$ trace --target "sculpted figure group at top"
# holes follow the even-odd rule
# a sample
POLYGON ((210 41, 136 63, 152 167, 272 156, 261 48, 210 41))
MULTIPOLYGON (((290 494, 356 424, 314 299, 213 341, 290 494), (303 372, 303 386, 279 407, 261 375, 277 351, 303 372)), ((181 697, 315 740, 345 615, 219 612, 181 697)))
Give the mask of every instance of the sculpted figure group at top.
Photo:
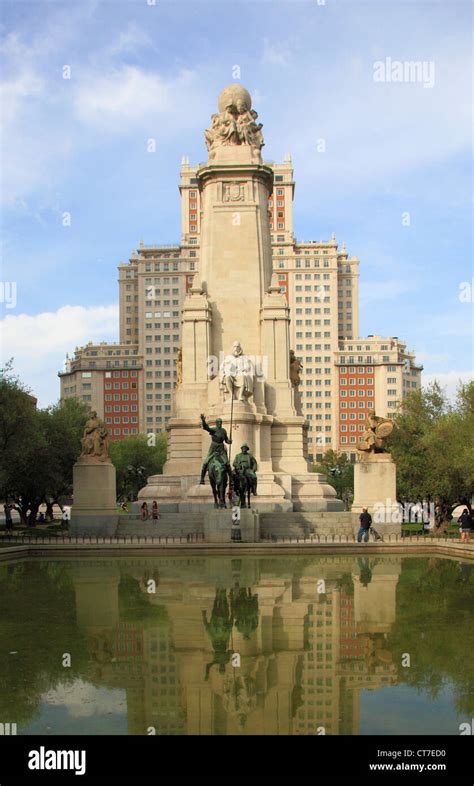
POLYGON ((218 103, 219 113, 212 115, 212 123, 210 128, 205 130, 205 138, 208 151, 223 145, 249 145, 260 150, 264 143, 261 130, 263 125, 256 122, 258 115, 251 107, 251 98, 247 90, 240 85, 234 84, 224 89, 220 94, 218 103))

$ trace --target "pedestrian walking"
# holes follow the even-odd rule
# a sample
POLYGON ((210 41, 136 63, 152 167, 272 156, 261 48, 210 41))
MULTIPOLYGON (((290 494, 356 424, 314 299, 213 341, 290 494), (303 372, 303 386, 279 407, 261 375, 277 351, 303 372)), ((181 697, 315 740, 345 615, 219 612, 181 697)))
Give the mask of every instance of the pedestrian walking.
POLYGON ((369 531, 371 527, 372 523, 372 517, 368 512, 367 508, 363 508, 362 512, 359 517, 360 526, 357 537, 359 544, 364 536, 364 542, 367 543, 369 539, 369 531))

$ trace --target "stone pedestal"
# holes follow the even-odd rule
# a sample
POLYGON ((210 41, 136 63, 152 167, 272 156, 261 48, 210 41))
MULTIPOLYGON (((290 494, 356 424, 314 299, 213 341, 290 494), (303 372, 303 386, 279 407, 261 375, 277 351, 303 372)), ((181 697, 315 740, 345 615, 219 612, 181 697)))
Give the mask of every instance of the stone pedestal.
MULTIPOLYGON (((214 509, 214 500, 211 487, 207 478, 204 485, 199 484, 199 476, 172 477, 161 475, 156 475, 148 478, 148 485, 139 492, 139 502, 146 501, 150 507, 155 499, 159 504, 162 512, 179 512, 183 513, 204 511, 214 509)), ((289 477, 290 492, 281 484, 280 477, 271 472, 267 473, 257 472, 258 484, 257 495, 251 497, 251 505, 259 512, 286 512, 294 510, 291 498, 291 477, 289 477)), ((321 506, 314 509, 328 510, 322 498, 321 506)), ((314 480, 317 484, 317 475, 314 480)))
POLYGON ((356 513, 360 513, 366 507, 374 519, 374 526, 381 522, 390 523, 399 523, 397 514, 398 510, 396 502, 396 466, 390 453, 374 453, 368 455, 354 466, 354 500, 351 510, 356 513))
POLYGON ((111 462, 89 461, 87 462, 77 462, 73 468, 73 487, 74 501, 71 513, 70 533, 74 536, 92 535, 97 536, 114 536, 117 530, 118 516, 116 502, 116 471, 114 466, 111 462))
MULTIPOLYGON (((205 542, 214 543, 222 543, 231 544, 232 513, 231 509, 214 509, 206 512, 204 522, 204 538, 205 542)), ((249 509, 240 509, 240 525, 242 542, 252 543, 256 543, 260 541, 259 524, 259 516, 256 511, 249 509)))

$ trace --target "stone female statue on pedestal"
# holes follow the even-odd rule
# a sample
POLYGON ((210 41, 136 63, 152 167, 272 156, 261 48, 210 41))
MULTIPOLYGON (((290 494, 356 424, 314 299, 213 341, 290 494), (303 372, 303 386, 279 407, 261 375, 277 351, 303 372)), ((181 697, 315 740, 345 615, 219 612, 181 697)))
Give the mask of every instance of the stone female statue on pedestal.
POLYGON ((110 462, 108 450, 108 444, 109 432, 102 420, 97 417, 96 411, 91 411, 90 416, 84 427, 84 433, 81 441, 82 449, 79 460, 82 463, 86 461, 105 461, 110 462))

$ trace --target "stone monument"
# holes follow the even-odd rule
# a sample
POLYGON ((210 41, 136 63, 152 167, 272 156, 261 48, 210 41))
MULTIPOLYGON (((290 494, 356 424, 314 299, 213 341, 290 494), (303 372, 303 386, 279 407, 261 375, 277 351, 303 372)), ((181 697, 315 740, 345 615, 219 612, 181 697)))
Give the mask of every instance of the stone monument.
POLYGON ((232 439, 248 444, 258 466, 258 492, 251 505, 260 511, 343 510, 343 505, 321 474, 312 473, 307 458, 307 429, 298 399, 297 368, 289 346, 290 309, 272 268, 272 252, 267 200, 273 189, 273 171, 261 159, 262 130, 247 90, 239 84, 232 84, 222 91, 218 100, 218 110, 205 134, 209 160, 196 172, 202 207, 201 238, 199 268, 184 303, 182 313, 182 348, 173 416, 168 425, 168 457, 161 475, 152 476, 139 494, 139 500, 157 500, 163 511, 190 511, 214 507, 210 485, 200 483, 200 470, 209 447, 199 419, 202 412, 212 425, 220 418, 232 439))
POLYGON ((96 412, 92 411, 85 425, 81 453, 73 469, 73 491, 74 499, 72 508, 70 529, 72 535, 115 535, 117 526, 116 487, 116 471, 108 452, 108 431, 105 425, 97 416, 96 412))
POLYGON ((364 507, 373 515, 377 513, 377 519, 373 521, 376 528, 379 523, 397 523, 397 517, 398 507, 396 501, 396 466, 390 453, 386 451, 385 445, 387 437, 392 433, 394 425, 392 420, 380 417, 373 410, 368 413, 365 430, 357 447, 359 454, 359 459, 354 468, 354 499, 351 510, 356 513, 360 513, 364 507))

